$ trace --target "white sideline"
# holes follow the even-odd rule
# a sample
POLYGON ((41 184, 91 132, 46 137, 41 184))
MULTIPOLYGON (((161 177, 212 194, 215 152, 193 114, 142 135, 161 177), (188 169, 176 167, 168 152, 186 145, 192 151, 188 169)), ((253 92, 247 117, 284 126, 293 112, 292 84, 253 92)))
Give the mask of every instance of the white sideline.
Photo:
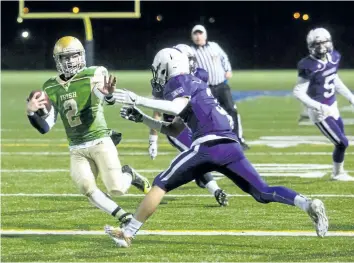
MULTIPOLYGON (((298 231, 294 230, 274 231, 250 230, 225 230, 221 231, 195 230, 142 230, 137 233, 142 236, 148 235, 169 236, 218 236, 222 235, 231 236, 316 236, 315 231, 298 231)), ((0 233, 2 235, 105 235, 104 231, 92 230, 87 231, 63 230, 48 230, 41 229, 37 230, 1 230, 0 233)), ((329 231, 326 236, 354 237, 354 231, 329 231)))
MULTIPOLYGON (((81 194, 67 193, 58 194, 54 193, 19 193, 5 194, 1 193, 0 196, 3 197, 85 197, 81 194)), ((350 198, 354 198, 354 194, 312 194, 306 196, 313 197, 317 197, 350 198)), ((209 198, 214 196, 207 194, 206 194, 167 194, 166 197, 196 197, 209 198)), ((126 194, 121 196, 118 198, 129 197, 143 197, 146 195, 142 194, 126 194)), ((251 197, 250 195, 242 194, 228 194, 229 197, 251 197)))

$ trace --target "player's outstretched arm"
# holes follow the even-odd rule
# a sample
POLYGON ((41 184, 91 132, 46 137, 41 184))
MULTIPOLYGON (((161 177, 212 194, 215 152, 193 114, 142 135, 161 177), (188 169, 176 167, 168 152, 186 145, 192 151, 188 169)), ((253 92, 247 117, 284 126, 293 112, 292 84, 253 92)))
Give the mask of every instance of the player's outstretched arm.
POLYGON ((137 122, 141 122, 143 123, 151 129, 157 130, 158 131, 164 134, 175 137, 182 132, 185 127, 183 120, 179 117, 174 118, 173 122, 172 123, 156 120, 145 114, 139 109, 133 106, 123 106, 120 113, 122 118, 124 118, 131 121, 137 122))
MULTIPOLYGON (((105 102, 105 104, 109 105, 113 105, 115 104, 115 100, 113 94, 114 91, 116 87, 116 77, 110 75, 108 81, 106 74, 109 74, 107 73, 102 73, 102 76, 98 74, 97 75, 93 84, 93 88, 92 90, 95 95, 101 100, 105 102)), ((104 71, 105 69, 104 68, 102 67, 104 71)))
POLYGON ((188 102, 187 98, 179 98, 172 100, 174 101, 158 100, 152 99, 139 96, 133 92, 126 90, 116 89, 113 95, 117 104, 118 103, 129 105, 142 106, 153 110, 158 111, 176 116, 182 111, 188 102))
POLYGON ((337 92, 343 96, 354 106, 354 96, 350 90, 348 88, 342 81, 339 77, 338 74, 334 80, 334 84, 337 92))

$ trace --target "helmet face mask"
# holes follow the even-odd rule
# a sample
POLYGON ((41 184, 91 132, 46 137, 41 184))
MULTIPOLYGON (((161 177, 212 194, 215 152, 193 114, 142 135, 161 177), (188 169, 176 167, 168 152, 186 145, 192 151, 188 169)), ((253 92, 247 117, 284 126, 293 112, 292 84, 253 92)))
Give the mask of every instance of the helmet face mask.
POLYGON ((322 58, 326 56, 326 54, 332 51, 332 45, 331 41, 327 40, 328 41, 317 41, 312 44, 310 48, 311 51, 310 52, 315 56, 319 58, 322 58))
POLYGON ((63 37, 58 40, 54 47, 53 55, 56 65, 58 71, 60 75, 64 75, 66 79, 69 78, 76 74, 83 68, 86 66, 85 55, 85 51, 83 46, 80 41, 76 38, 68 36, 69 37, 63 37))
POLYGON ((155 68, 153 64, 151 68, 151 69, 153 77, 152 78, 150 82, 152 87, 154 96, 157 97, 162 97, 163 87, 164 85, 167 81, 167 75, 164 79, 160 77, 159 79, 159 75, 163 77, 165 73, 166 70, 164 69, 159 73, 158 71, 160 70, 161 64, 160 64, 155 68))
POLYGON ((86 65, 85 58, 84 54, 81 52, 77 52, 75 53, 67 53, 59 55, 55 58, 57 66, 57 69, 60 73, 65 75, 65 77, 70 77, 74 75, 86 65))
POLYGON ((197 67, 197 60, 195 56, 191 56, 190 58, 189 56, 190 73, 192 73, 196 71, 197 67))

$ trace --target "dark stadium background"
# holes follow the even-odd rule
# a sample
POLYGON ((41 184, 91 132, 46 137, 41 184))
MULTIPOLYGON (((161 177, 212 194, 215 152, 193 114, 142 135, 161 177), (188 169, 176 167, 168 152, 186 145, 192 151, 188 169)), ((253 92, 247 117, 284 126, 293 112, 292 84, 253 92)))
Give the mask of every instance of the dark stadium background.
MULTIPOLYGON (((354 2, 340 2, 336 1, 328 2, 313 1, 295 2, 260 2, 182 1, 175 2, 167 1, 142 1, 141 6, 142 17, 138 19, 92 19, 95 44, 95 64, 101 64, 113 69, 149 69, 153 56, 161 48, 180 43, 190 43, 190 31, 194 25, 200 23, 206 26, 210 40, 214 40, 222 46, 229 56, 234 69, 295 68, 297 61, 307 53, 305 38, 308 31, 311 27, 322 26, 328 28, 332 34, 335 47, 343 54, 342 67, 349 68, 354 67, 354 21, 353 16, 354 2), (293 18, 293 12, 307 13, 310 17, 308 21, 293 18), (163 19, 159 23, 156 19, 156 15, 162 15, 163 19), (214 23, 208 22, 211 17, 215 19, 214 23)), ((33 20, 25 19, 23 23, 17 23, 18 1, 5 2, 1 1, 1 69, 27 69, 55 69, 52 57, 52 49, 55 42, 59 37, 66 35, 74 35, 84 42, 85 36, 83 23, 81 19, 74 20, 66 19, 54 20, 33 20), (31 36, 27 39, 23 39, 20 34, 24 30, 28 30, 31 36)), ((122 2, 104 1, 66 1, 62 2, 50 1, 26 2, 26 6, 33 12, 47 11, 64 12, 71 11, 73 6, 78 6, 81 11, 133 11, 133 1, 122 2)))

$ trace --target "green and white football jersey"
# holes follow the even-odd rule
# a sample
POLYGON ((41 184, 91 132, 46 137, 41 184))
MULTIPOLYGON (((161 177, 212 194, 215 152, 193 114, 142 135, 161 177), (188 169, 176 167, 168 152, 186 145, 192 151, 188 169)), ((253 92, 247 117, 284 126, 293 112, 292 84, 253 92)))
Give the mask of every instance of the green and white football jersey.
POLYGON ((87 142, 105 137, 107 137, 109 131, 104 117, 103 100, 96 95, 93 89, 97 85, 104 85, 104 76, 108 75, 107 69, 103 67, 90 67, 88 68, 84 68, 80 71, 68 81, 64 81, 58 76, 51 78, 43 84, 43 89, 47 94, 54 106, 55 114, 59 113, 63 122, 69 143, 70 146, 78 145, 87 142))

